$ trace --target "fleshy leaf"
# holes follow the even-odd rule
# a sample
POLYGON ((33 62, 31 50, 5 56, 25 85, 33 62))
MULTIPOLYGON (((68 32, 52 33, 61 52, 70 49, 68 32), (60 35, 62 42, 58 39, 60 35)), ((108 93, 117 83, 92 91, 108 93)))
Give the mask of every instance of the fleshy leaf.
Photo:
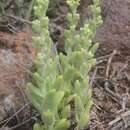
POLYGON ((57 91, 54 89, 49 91, 48 92, 48 93, 45 98, 42 105, 42 111, 45 112, 48 110, 49 110, 56 114, 58 106, 60 103, 64 95, 64 91, 57 91))
POLYGON ((37 123, 35 123, 33 127, 33 130, 43 130, 41 125, 37 123))
POLYGON ((42 113, 42 115, 43 123, 44 121, 45 125, 49 127, 49 126, 53 125, 53 124, 55 120, 54 113, 49 110, 42 113))
POLYGON ((67 130, 69 128, 70 124, 70 122, 69 121, 65 119, 60 119, 62 120, 57 121, 55 128, 55 130, 67 130))
POLYGON ((53 87, 57 90, 63 90, 64 88, 64 80, 62 75, 58 75, 60 76, 57 76, 54 82, 53 87))
POLYGON ((89 114, 84 112, 81 112, 80 119, 78 123, 77 129, 78 128, 80 130, 84 130, 85 126, 86 127, 89 120, 89 114))
POLYGON ((70 113, 70 108, 71 110, 70 105, 68 105, 64 107, 61 113, 62 117, 62 118, 66 118, 67 119, 69 117, 70 113))
POLYGON ((41 107, 40 107, 43 101, 43 96, 38 88, 34 87, 32 83, 28 83, 27 86, 26 92, 27 92, 28 97, 35 107, 40 111, 41 111, 41 107))

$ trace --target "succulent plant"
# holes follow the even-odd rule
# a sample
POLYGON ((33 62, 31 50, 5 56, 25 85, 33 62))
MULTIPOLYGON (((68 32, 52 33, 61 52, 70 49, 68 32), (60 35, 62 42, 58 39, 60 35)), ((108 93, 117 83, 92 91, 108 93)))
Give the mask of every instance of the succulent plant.
POLYGON ((67 55, 60 53, 54 56, 55 57, 50 57, 51 50, 53 43, 50 37, 48 29, 49 20, 46 14, 47 8, 48 10, 49 0, 36 0, 36 4, 34 8, 36 17, 37 16, 38 20, 33 21, 33 27, 35 31, 40 35, 36 37, 33 37, 34 45, 39 51, 35 63, 37 70, 34 74, 35 82, 36 80, 35 86, 32 82, 27 84, 27 93, 28 97, 37 110, 40 112, 42 118, 43 124, 34 124, 34 130, 66 130, 70 127, 75 123, 76 125, 74 129, 83 130, 86 126, 89 120, 90 110, 93 103, 92 98, 91 99, 92 94, 91 89, 89 83, 89 72, 92 66, 96 64, 96 60, 93 55, 98 47, 97 43, 92 46, 92 41, 91 40, 95 34, 97 27, 101 24, 102 20, 100 14, 99 0, 93 0, 94 4, 90 6, 93 13, 93 18, 88 20, 84 26, 78 31, 75 29, 78 23, 79 19, 79 14, 77 14, 77 8, 80 4, 80 0, 67 0, 67 4, 68 4, 70 8, 70 13, 69 11, 67 17, 69 24, 69 29, 66 29, 64 34, 65 36, 65 48, 67 55), (73 112, 73 117, 71 116, 73 112))

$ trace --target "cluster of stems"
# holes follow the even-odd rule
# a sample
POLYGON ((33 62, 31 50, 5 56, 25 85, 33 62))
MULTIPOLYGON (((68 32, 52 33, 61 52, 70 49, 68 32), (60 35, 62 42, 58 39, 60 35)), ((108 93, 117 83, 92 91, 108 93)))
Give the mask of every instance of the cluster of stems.
POLYGON ((33 41, 34 45, 38 50, 37 58, 35 59, 36 71, 34 74, 35 83, 31 82, 27 84, 27 93, 28 97, 32 103, 41 115, 42 120, 41 124, 36 123, 34 126, 34 130, 66 130, 74 125, 74 129, 79 130, 83 130, 87 125, 89 120, 90 110, 93 103, 92 100, 92 94, 89 81, 89 72, 92 67, 96 63, 96 59, 94 58, 94 54, 98 46, 96 42, 92 47, 92 40, 91 40, 94 36, 97 28, 102 22, 100 14, 99 0, 93 0, 93 5, 90 6, 92 13, 92 18, 87 20, 84 26, 79 29, 78 31, 75 29, 79 21, 79 15, 77 12, 77 8, 80 4, 80 0, 67 0, 67 4, 69 5, 69 11, 67 15, 68 23, 70 27, 64 30, 65 40, 65 49, 67 56, 61 53, 57 53, 57 49, 55 47, 56 54, 52 58, 51 54, 53 43, 50 36, 48 26, 49 28, 49 20, 46 14, 49 4, 49 0, 36 0, 36 4, 34 8, 35 15, 37 18, 33 23, 33 27, 38 36, 33 37, 33 41))

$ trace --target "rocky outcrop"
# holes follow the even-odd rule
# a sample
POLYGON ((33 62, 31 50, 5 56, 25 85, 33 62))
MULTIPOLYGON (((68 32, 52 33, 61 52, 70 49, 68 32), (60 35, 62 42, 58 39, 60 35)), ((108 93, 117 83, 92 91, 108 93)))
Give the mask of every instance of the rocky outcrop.
POLYGON ((102 55, 109 53, 114 49, 120 50, 122 54, 129 55, 130 53, 130 14, 129 16, 130 10, 130 1, 128 0, 101 0, 102 15, 104 23, 103 24, 97 31, 96 35, 95 40, 100 42, 100 46, 101 44, 99 51, 101 52, 98 52, 102 55))
MULTIPOLYGON (((129 16, 130 10, 130 0, 101 0, 101 7, 102 11, 101 14, 104 22, 103 23, 97 30, 96 37, 95 35, 94 41, 98 41, 100 44, 100 48, 98 51, 100 55, 104 55, 113 51, 113 49, 115 49, 120 50, 122 54, 129 55, 130 53, 130 14, 129 16)), ((91 15, 90 11, 88 8, 88 6, 91 2, 91 0, 82 0, 81 3, 80 9, 79 9, 81 16, 81 25, 82 25, 86 18, 90 15, 91 15)))

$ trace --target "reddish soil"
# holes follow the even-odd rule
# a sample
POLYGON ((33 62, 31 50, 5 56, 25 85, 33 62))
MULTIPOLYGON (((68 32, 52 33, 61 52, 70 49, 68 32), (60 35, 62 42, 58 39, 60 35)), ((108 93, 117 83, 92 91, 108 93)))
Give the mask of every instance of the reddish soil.
POLYGON ((28 101, 25 94, 25 89, 27 81, 28 80, 29 80, 31 76, 31 72, 33 65, 33 61, 35 56, 35 52, 32 47, 31 42, 31 33, 30 29, 26 29, 25 31, 22 31, 16 34, 12 34, 3 32, 0 32, 0 82, 1 80, 0 87, 0 126, 3 127, 7 125, 7 124, 11 126, 10 127, 27 119, 27 117, 30 117, 29 108, 28 101), (16 123, 15 121, 17 120, 14 120, 13 116, 18 110, 20 110, 14 117, 18 118, 16 123), (6 120, 4 122, 4 119, 8 119, 6 120), (15 123, 12 123, 12 121, 15 122, 15 123), (26 106, 25 107, 25 108, 22 107, 26 106), (22 117, 21 115, 22 112, 22 117))

